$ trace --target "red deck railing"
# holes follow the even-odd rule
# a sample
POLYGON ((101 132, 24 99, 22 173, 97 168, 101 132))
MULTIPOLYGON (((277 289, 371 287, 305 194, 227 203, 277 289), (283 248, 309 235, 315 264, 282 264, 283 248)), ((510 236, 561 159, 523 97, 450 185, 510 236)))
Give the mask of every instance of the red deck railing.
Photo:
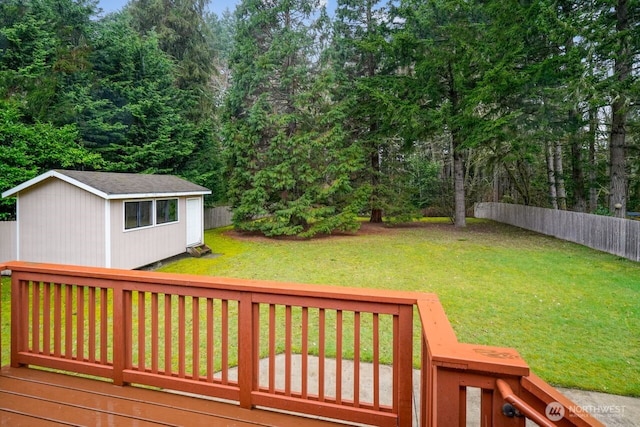
POLYGON ((5 266, 12 271, 11 366, 32 365, 106 378, 118 385, 135 384, 188 392, 234 401, 244 408, 263 407, 380 426, 411 426, 416 414, 412 404, 414 343, 423 350, 414 358, 421 363, 420 389, 421 393, 420 426, 466 426, 468 390, 478 389, 481 397, 480 421, 482 426, 524 426, 525 417, 504 415, 505 409, 529 417, 541 425, 602 426, 533 374, 515 350, 458 343, 439 301, 433 294, 368 290, 83 267, 11 262, 5 266), (565 416, 554 424, 545 415, 546 406, 554 401, 564 406, 565 416), (417 310, 418 324, 414 324, 414 306, 417 310), (391 384, 390 394, 381 384, 391 384))

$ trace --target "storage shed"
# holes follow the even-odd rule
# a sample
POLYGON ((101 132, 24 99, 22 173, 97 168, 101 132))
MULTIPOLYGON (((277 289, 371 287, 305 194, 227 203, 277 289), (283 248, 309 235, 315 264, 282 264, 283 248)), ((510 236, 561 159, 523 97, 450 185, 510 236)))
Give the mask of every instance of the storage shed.
POLYGON ((141 174, 51 170, 2 193, 2 197, 16 196, 17 200, 17 259, 25 261, 70 264, 131 269, 141 267, 185 252, 190 248, 204 244, 203 213, 203 196, 212 193, 208 189, 175 176, 141 174))

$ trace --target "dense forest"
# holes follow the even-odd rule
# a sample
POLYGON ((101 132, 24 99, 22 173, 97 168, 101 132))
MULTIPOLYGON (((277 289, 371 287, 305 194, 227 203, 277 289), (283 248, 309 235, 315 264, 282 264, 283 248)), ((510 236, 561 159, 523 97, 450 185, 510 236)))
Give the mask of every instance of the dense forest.
MULTIPOLYGON (((475 201, 499 201, 619 216, 640 209, 640 113, 637 105, 640 98, 640 0, 391 0, 338 0, 329 12, 321 0, 241 0, 235 10, 219 16, 208 12, 207 0, 132 0, 118 13, 103 15, 95 0, 0 0, 0 192, 53 168, 176 174, 213 190, 209 203, 233 205, 236 227, 272 235, 311 235, 358 228, 357 217, 365 215, 373 222, 399 222, 430 214, 450 216, 458 227, 465 226, 465 214, 475 201)), ((15 217, 14 200, 0 200, 0 220, 15 217)))

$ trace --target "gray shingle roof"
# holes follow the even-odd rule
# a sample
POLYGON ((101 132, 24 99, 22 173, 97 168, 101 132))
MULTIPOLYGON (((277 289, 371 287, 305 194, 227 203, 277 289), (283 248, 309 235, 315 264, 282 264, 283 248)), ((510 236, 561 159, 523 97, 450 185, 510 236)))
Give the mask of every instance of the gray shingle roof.
POLYGON ((96 189, 108 195, 160 194, 165 193, 196 193, 200 192, 209 193, 210 191, 206 188, 173 175, 160 175, 125 173, 93 172, 65 170, 55 170, 59 173, 96 189))
POLYGON ((173 196, 184 196, 212 194, 209 189, 172 175, 161 175, 80 171, 62 170, 51 170, 2 193, 2 197, 10 197, 43 181, 53 178, 60 179, 106 199, 134 198, 173 196))

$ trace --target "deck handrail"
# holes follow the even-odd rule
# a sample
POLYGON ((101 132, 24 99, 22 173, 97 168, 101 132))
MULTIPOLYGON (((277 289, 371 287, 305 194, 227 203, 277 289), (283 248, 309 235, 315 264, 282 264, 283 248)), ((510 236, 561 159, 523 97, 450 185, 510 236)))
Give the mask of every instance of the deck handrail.
POLYGON ((480 389, 482 426, 524 426, 524 418, 510 418, 501 411, 507 401, 538 422, 550 402, 562 403, 566 416, 551 426, 599 426, 603 425, 534 375, 515 349, 459 343, 438 298, 434 294, 300 284, 11 261, 0 268, 12 270, 11 317, 11 366, 33 365, 111 379, 117 385, 136 384, 195 393, 230 400, 246 408, 257 406, 311 415, 381 426, 410 426, 416 414, 412 404, 413 381, 414 307, 421 333, 420 425, 425 427, 465 425, 467 390, 480 389), (380 382, 386 364, 390 365, 392 389, 390 397, 381 392, 380 382), (371 361, 371 383, 365 387, 361 380, 361 361, 371 361), (346 391, 341 377, 353 375, 353 387, 346 391), (299 373, 300 383, 295 382, 293 372, 299 373))
POLYGON ((524 426, 527 417, 542 425, 595 427, 604 425, 535 375, 515 349, 459 343, 442 307, 437 299, 425 298, 417 301, 418 310, 423 331, 423 348, 422 371, 421 387, 422 393, 422 414, 421 426, 429 427, 465 425, 467 413, 467 393, 472 389, 480 389, 480 418, 483 426, 524 426), (545 412, 550 404, 562 406, 563 416, 558 420, 550 420, 545 412), (523 416, 512 417, 503 412, 504 403, 514 403, 523 416))
POLYGON ((554 427, 553 423, 547 417, 542 415, 520 398, 514 394, 510 386, 504 381, 500 379, 496 381, 496 385, 503 399, 507 402, 514 405, 516 409, 535 422, 541 427, 554 427))

